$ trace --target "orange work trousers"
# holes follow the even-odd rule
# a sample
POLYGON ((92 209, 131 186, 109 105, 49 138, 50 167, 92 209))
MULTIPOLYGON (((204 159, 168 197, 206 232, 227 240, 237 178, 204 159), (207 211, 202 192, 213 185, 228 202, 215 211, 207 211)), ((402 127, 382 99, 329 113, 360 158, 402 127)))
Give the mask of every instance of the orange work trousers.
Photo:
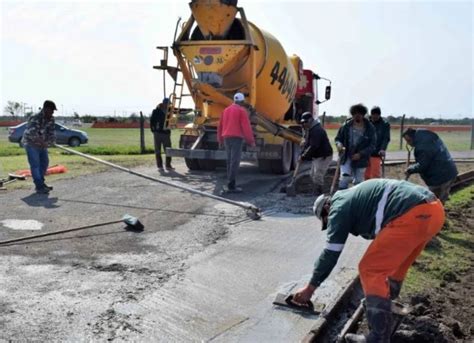
POLYGON ((445 219, 445 215, 443 205, 438 199, 429 203, 424 203, 414 207, 399 217, 396 218, 383 227, 379 234, 369 246, 366 252, 362 258, 359 265, 359 271, 361 282, 365 295, 373 295, 389 299, 390 295, 389 278, 399 282, 403 281, 409 268, 427 244, 441 229, 445 219))
POLYGON ((381 176, 381 164, 382 160, 381 157, 376 156, 374 157, 370 157, 369 159, 369 163, 365 171, 364 180, 366 180, 374 178, 380 178, 381 176))

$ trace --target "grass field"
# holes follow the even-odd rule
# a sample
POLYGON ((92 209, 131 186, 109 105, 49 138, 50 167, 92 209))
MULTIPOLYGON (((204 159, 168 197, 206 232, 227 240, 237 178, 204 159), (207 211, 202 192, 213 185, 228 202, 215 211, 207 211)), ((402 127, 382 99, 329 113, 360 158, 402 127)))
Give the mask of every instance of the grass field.
MULTIPOLYGON (((87 128, 83 130, 89 134, 89 144, 79 147, 78 150, 125 166, 150 165, 154 164, 153 143, 153 136, 149 130, 145 130, 145 143, 148 154, 140 155, 139 138, 139 129, 99 129, 87 128)), ((7 138, 7 128, 0 128, 0 177, 17 170, 29 168, 26 158, 24 149, 17 144, 10 143, 7 138)), ((109 168, 76 156, 71 156, 57 149, 50 149, 50 165, 63 164, 68 168, 69 173, 52 176, 53 179, 68 177, 105 170, 109 168)), ((470 132, 441 132, 440 135, 450 150, 455 151, 469 149, 470 141, 470 132)), ((399 150, 399 130, 392 130, 392 140, 389 146, 389 151, 399 150)), ((182 130, 172 130, 172 146, 177 148, 182 130)), ((337 132, 336 130, 328 130, 329 137, 332 143, 337 132)))

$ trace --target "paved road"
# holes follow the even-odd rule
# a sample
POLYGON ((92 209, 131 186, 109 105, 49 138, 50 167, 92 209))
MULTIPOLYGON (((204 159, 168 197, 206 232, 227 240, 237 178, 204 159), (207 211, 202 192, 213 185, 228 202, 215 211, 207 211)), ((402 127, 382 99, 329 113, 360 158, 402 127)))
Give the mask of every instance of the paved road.
MULTIPOLYGON (((272 190, 278 190, 281 176, 259 174, 255 167, 243 166, 240 181, 246 192, 232 198, 253 203, 265 209, 266 216, 259 222, 248 221, 241 209, 190 194, 116 171, 58 181, 50 196, 36 195, 27 190, 10 191, 0 195, 0 240, 118 219, 126 212, 138 217, 147 227, 143 233, 129 232, 120 224, 41 239, 33 242, 0 247, 0 340, 76 341, 81 340, 198 341, 205 340, 228 341, 293 341, 303 336, 312 325, 314 319, 274 308, 271 303, 277 291, 293 289, 308 279, 315 258, 324 245, 324 237, 314 217, 310 215, 311 197, 288 198, 272 190), (35 231, 17 230, 35 227, 24 220, 33 220, 42 229, 35 231)), ((356 263, 366 243, 354 239, 347 248, 340 264, 345 270, 332 280, 316 294, 319 301, 328 302, 354 274, 356 263)), ((224 181, 223 170, 213 173, 188 173, 183 164, 177 163, 177 172, 167 177, 206 191, 217 193, 224 181)), ((157 175, 153 168, 138 168, 140 172, 157 175)))

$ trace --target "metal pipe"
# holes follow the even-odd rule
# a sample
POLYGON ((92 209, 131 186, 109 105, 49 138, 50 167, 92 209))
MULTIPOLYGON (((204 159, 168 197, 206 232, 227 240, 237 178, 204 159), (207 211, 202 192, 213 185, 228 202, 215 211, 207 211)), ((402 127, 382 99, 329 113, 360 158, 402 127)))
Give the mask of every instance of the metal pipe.
POLYGON ((221 197, 205 192, 193 189, 189 187, 178 184, 173 182, 167 181, 134 171, 132 170, 98 158, 73 150, 57 144, 54 144, 54 146, 60 149, 68 152, 94 161, 111 167, 140 177, 172 187, 180 189, 191 193, 196 194, 233 205, 251 211, 254 216, 253 219, 259 219, 261 210, 253 205, 231 200, 221 197))

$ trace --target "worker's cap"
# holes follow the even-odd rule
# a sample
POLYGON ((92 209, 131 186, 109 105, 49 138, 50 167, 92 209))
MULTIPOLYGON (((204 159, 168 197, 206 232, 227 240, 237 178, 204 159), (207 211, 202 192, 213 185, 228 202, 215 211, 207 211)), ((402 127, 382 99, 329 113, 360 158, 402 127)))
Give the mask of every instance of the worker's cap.
POLYGON ((302 124, 305 123, 309 122, 312 118, 313 120, 313 114, 310 112, 304 112, 301 117, 300 123, 302 124))
POLYGON ((164 104, 168 104, 170 102, 169 99, 170 98, 164 98, 162 102, 164 104))
MULTIPOLYGON (((322 221, 322 214, 324 206, 329 200, 331 196, 327 195, 321 194, 315 201, 313 205, 313 212, 316 217, 320 220, 322 221)), ((323 224, 322 230, 324 230, 327 228, 327 224, 323 224)))
POLYGON ((234 98, 234 102, 243 101, 245 100, 245 98, 243 94, 239 92, 237 93, 235 93, 234 98))
POLYGON ((53 110, 57 110, 57 108, 54 102, 50 100, 45 100, 43 104, 43 108, 49 108, 53 110))

